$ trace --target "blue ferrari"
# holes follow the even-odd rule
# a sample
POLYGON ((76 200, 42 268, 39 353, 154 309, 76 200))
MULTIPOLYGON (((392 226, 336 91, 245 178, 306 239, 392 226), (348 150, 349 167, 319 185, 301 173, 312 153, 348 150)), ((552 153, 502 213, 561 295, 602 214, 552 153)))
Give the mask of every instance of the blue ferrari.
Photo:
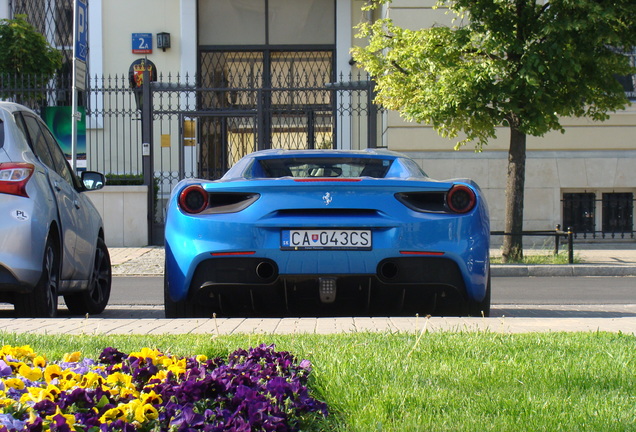
POLYGON ((486 202, 478 186, 472 180, 462 179, 440 181, 429 178, 413 160, 401 154, 383 149, 358 150, 268 150, 255 152, 242 158, 219 180, 186 179, 176 185, 169 199, 165 232, 166 259, 164 296, 166 317, 184 317, 293 315, 455 315, 488 316, 490 309, 489 216, 486 202))

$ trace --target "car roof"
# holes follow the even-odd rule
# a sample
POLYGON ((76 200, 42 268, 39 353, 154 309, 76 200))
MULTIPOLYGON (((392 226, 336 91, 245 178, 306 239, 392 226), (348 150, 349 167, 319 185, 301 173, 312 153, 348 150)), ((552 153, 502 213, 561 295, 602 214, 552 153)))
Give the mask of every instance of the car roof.
POLYGON ((357 150, 335 149, 304 149, 298 150, 276 149, 260 150, 248 155, 249 158, 276 157, 314 157, 318 156, 325 157, 339 157, 374 156, 403 157, 407 157, 400 153, 383 148, 371 148, 369 149, 357 150))
POLYGON ((23 105, 17 103, 5 101, 0 101, 0 109, 3 109, 12 113, 19 111, 27 111, 31 112, 35 114, 35 112, 27 107, 23 105))

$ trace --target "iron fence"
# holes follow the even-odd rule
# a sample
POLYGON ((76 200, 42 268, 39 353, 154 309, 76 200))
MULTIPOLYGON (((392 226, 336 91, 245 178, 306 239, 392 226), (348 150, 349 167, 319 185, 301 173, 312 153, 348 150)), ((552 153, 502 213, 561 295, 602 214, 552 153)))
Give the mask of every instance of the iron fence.
POLYGON ((553 255, 557 256, 560 252, 561 242, 563 238, 567 243, 568 261, 569 265, 574 263, 574 242, 575 234, 570 227, 565 231, 561 229, 561 225, 557 224, 554 230, 545 230, 523 231, 520 233, 510 233, 503 231, 491 231, 490 236, 516 236, 520 235, 522 237, 540 237, 553 238, 554 247, 553 251, 553 255))
MULTIPOLYGON (((111 177, 116 177, 121 185, 127 181, 138 185, 139 176, 144 176, 146 185, 157 185, 149 207, 158 209, 152 217, 159 233, 164 219, 163 209, 173 187, 181 179, 191 177, 214 179, 221 177, 230 166, 244 155, 256 150, 271 148, 303 149, 320 148, 365 148, 378 146, 383 117, 378 107, 373 104, 373 86, 365 74, 353 76, 340 76, 338 82, 318 85, 319 80, 295 79, 295 83, 310 82, 307 86, 291 86, 292 79, 281 82, 272 87, 252 87, 256 82, 246 77, 215 81, 199 79, 195 76, 160 75, 154 83, 148 79, 141 88, 131 86, 131 76, 92 76, 87 79, 87 90, 80 93, 79 104, 85 115, 83 136, 78 138, 78 168, 102 172, 111 177), (144 105, 144 91, 148 102, 144 105)), ((16 76, 2 75, 0 79, 0 97, 26 105, 45 117, 48 109, 66 104, 70 84, 62 78, 46 80, 36 76, 16 76)), ((49 124, 54 133, 70 129, 71 113, 61 124, 49 124)), ((63 148, 71 148, 62 142, 71 137, 57 134, 63 148)))
MULTIPOLYGON (((150 238, 160 239, 166 201, 175 184, 183 178, 196 177, 217 179, 238 159, 251 151, 268 148, 363 148, 381 146, 382 112, 373 103, 373 84, 364 74, 354 76, 340 76, 336 82, 319 85, 314 81, 304 87, 290 87, 287 82, 273 87, 253 87, 256 83, 251 79, 228 76, 226 80, 200 80, 195 76, 164 75, 140 89, 131 87, 130 77, 126 75, 87 78, 87 90, 80 93, 80 108, 86 113, 84 138, 77 141, 84 147, 77 152, 83 168, 102 172, 120 184, 138 184, 141 176, 152 191, 148 208, 156 209, 150 217, 157 233, 150 238), (149 102, 144 109, 142 93, 145 88, 149 102), (142 118, 148 118, 145 135, 142 118)), ((634 194, 625 192, 608 192, 598 196, 593 192, 563 194, 563 226, 572 227, 575 239, 635 239, 633 223, 634 194)), ((51 108, 66 104, 71 86, 62 76, 48 81, 38 76, 18 76, 0 75, 0 97, 27 105, 43 116, 51 108)), ((53 131, 69 129, 68 125, 52 125, 53 131)), ((59 140, 70 138, 58 135, 59 140)))

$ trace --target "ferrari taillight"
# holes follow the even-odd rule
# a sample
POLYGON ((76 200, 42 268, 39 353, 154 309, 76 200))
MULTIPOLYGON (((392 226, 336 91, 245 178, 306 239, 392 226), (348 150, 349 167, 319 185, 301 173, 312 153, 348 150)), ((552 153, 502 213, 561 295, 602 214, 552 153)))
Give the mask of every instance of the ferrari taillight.
POLYGON ((476 196, 474 191, 466 185, 454 185, 448 192, 446 198, 446 202, 450 210, 456 213, 466 213, 474 208, 476 201, 476 196))
POLYGON ((27 163, 0 163, 0 193, 28 197, 26 190, 26 186, 34 171, 34 165, 27 163))
POLYGON ((196 214, 201 212, 207 208, 209 197, 207 192, 199 185, 191 185, 182 190, 179 196, 179 206, 187 213, 196 214))
POLYGON ((394 194, 398 200, 411 209, 419 212, 432 213, 454 213, 463 214, 472 210, 475 206, 477 201, 475 191, 466 185, 453 185, 449 190, 445 191, 442 190, 434 191, 406 192, 394 194))
POLYGON ((191 185, 182 190, 179 196, 179 205, 185 213, 194 214, 204 213, 207 214, 214 214, 235 213, 243 210, 248 207, 258 199, 260 195, 256 193, 242 192, 208 192, 200 185, 191 185))

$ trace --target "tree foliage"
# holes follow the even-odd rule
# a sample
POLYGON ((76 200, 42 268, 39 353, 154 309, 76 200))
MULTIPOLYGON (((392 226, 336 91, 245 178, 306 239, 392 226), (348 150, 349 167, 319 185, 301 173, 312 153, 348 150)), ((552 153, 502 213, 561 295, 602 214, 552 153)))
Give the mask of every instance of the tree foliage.
POLYGON ((35 28, 26 21, 26 15, 18 15, 13 19, 0 19, 0 74, 3 78, 3 87, 14 88, 16 83, 23 80, 33 86, 40 86, 52 78, 62 65, 62 57, 60 52, 51 46, 43 35, 37 32, 35 28))
MULTIPOLYGON (((406 119, 431 125, 441 136, 455 138, 462 132, 465 136, 455 148, 472 141, 478 151, 496 136, 497 127, 507 126, 511 132, 507 193, 506 232, 521 233, 523 217, 523 189, 525 174, 525 135, 541 136, 552 130, 564 131, 561 121, 565 117, 588 117, 594 120, 606 120, 611 112, 624 108, 629 103, 616 76, 635 73, 624 53, 636 46, 636 3, 632 0, 441 0, 437 7, 446 7, 455 18, 452 25, 417 29, 402 28, 388 18, 359 24, 359 37, 368 39, 368 45, 352 49, 354 58, 376 80, 377 102, 389 109, 397 110, 406 119)), ((507 247, 504 241, 504 257, 518 258, 522 256, 521 240, 518 234, 507 247)), ((370 0, 370 8, 376 8, 389 0, 370 0)))

